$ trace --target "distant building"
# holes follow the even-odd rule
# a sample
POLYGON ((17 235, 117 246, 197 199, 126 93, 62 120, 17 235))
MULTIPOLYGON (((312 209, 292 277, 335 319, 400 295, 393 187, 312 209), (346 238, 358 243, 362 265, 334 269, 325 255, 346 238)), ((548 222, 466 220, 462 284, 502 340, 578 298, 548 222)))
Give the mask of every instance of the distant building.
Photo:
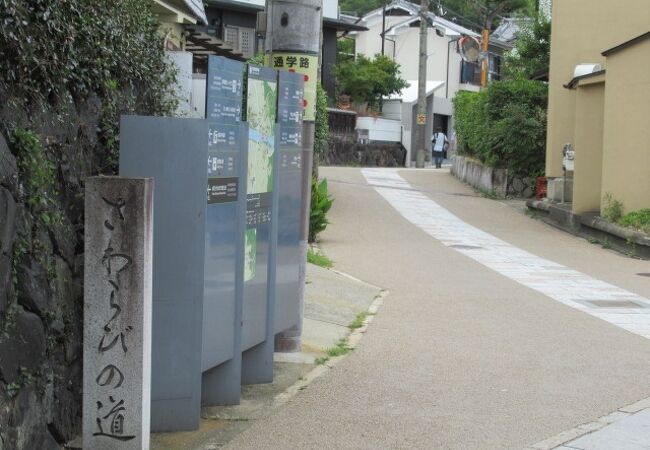
MULTIPOLYGON (((265 9, 265 0, 206 0, 206 7, 207 25, 189 25, 185 27, 187 32, 187 49, 195 54, 195 71, 205 72, 205 62, 208 54, 218 54, 241 60, 246 60, 263 51, 265 36, 257 30, 257 14, 265 9)), ((366 29, 354 23, 354 19, 350 19, 339 14, 338 0, 324 0, 323 7, 323 35, 321 69, 321 81, 327 92, 333 97, 334 93, 334 82, 331 72, 331 66, 336 62, 336 40, 339 33, 366 29)))
MULTIPOLYGON (((608 192, 615 199, 623 202, 626 211, 650 207, 650 3, 646 0, 627 0, 624 5, 613 6, 609 0, 572 0, 553 3, 549 93, 548 132, 546 156, 546 174, 549 179, 549 194, 563 189, 563 149, 567 148, 574 152, 573 166, 567 160, 570 176, 567 185, 573 188, 572 208, 575 213, 601 210, 604 205, 603 198, 608 192)), ((570 199, 571 192, 567 189, 565 198, 570 199)))
POLYGON ((164 45, 166 50, 174 51, 183 50, 185 43, 184 31, 187 24, 203 24, 207 22, 202 0, 151 0, 153 4, 152 10, 159 18, 161 34, 164 36, 164 45))
MULTIPOLYGON (((428 18, 430 22, 427 45, 427 85, 436 86, 432 89, 427 120, 427 134, 431 135, 434 128, 439 126, 448 134, 453 128, 453 108, 451 100, 459 90, 479 91, 480 85, 480 63, 465 63, 456 50, 456 43, 461 36, 470 36, 480 39, 480 35, 476 32, 429 12, 428 18)), ((371 58, 382 52, 400 65, 401 76, 412 84, 411 88, 417 88, 419 51, 419 5, 403 0, 396 0, 381 8, 371 11, 360 19, 359 24, 366 26, 368 31, 350 32, 349 36, 355 39, 355 54, 361 54, 371 58)), ((502 54, 512 48, 517 22, 508 19, 494 32, 489 44, 489 80, 498 80, 501 76, 502 54)), ((403 119, 403 126, 408 128, 406 132, 410 133, 413 118, 409 108, 403 119)), ((403 143, 408 150, 413 140, 411 136, 403 136, 403 143)), ((414 161, 416 152, 410 152, 410 161, 414 161)), ((394 117, 396 105, 390 105, 394 117)), ((426 145, 430 145, 429 138, 426 145)))

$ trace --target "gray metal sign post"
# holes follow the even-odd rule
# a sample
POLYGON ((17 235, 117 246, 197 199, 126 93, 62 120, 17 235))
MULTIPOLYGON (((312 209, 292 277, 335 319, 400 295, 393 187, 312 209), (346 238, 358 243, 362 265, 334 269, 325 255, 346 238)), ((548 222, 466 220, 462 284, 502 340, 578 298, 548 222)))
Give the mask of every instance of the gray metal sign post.
POLYGON ((247 220, 245 241, 243 314, 242 345, 242 384, 250 384, 271 382, 273 378, 273 349, 274 281, 273 240, 277 232, 276 228, 277 203, 276 144, 277 72, 268 68, 249 66, 247 88, 248 153, 247 176, 247 220))
POLYGON ((242 103, 244 64, 224 57, 209 56, 208 63, 206 106, 206 116, 209 124, 208 141, 208 190, 206 224, 205 290, 204 303, 202 368, 203 372, 202 393, 202 403, 206 405, 239 404, 241 388, 241 328, 242 314, 244 237, 246 222, 246 185, 247 141, 246 128, 242 121, 242 103))
POLYGON ((300 243, 301 188, 303 113, 304 75, 283 71, 279 71, 278 103, 278 183, 278 233, 277 242, 274 328, 274 334, 299 326, 303 316, 301 308, 299 267, 302 253, 300 243))
POLYGON ((156 191, 154 203, 152 326, 151 415, 151 431, 177 431, 197 429, 200 417, 202 324, 203 318, 207 170, 206 172, 208 124, 206 120, 153 117, 123 116, 120 129, 120 176, 153 177, 156 191))

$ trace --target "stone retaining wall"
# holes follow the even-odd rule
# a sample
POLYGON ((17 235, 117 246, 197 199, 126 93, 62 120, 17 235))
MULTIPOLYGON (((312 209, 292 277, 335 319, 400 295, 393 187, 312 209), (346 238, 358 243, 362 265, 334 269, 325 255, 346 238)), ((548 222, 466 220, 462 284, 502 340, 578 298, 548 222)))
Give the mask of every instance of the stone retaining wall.
POLYGON ((322 165, 345 166, 380 167, 403 167, 405 162, 406 155, 406 151, 402 145, 398 143, 380 143, 376 142, 364 144, 333 137, 329 140, 328 147, 323 154, 319 156, 319 161, 322 165))
POLYGON ((451 173, 458 178, 473 187, 481 191, 492 193, 500 198, 504 198, 507 194, 507 171, 504 169, 499 169, 488 167, 475 160, 463 156, 455 155, 452 159, 451 173))
POLYGON ((533 197, 535 189, 535 178, 529 177, 517 177, 509 176, 507 169, 502 169, 489 167, 476 160, 463 156, 455 155, 451 158, 452 162, 451 173, 458 178, 478 190, 493 194, 499 198, 504 198, 507 196, 522 197, 527 198, 533 197))

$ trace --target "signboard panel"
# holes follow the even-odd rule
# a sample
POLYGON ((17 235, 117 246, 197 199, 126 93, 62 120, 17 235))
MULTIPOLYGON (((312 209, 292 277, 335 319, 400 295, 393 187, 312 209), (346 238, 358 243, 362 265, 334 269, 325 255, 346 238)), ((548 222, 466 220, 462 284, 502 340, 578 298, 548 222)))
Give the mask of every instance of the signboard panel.
POLYGON ((203 342, 202 367, 204 371, 232 358, 234 354, 236 291, 236 261, 239 223, 237 219, 240 170, 240 149, 241 143, 243 75, 244 65, 240 62, 210 55, 208 62, 206 105, 206 115, 209 126, 208 136, 207 187, 206 236, 203 342))
POLYGON ((210 55, 208 59, 208 73, 206 79, 206 115, 208 123, 207 196, 205 250, 205 280, 203 332, 202 368, 204 372, 202 395, 203 403, 209 405, 238 403, 240 395, 241 361, 241 328, 243 276, 242 257, 244 242, 244 217, 246 206, 245 187, 241 182, 245 173, 246 154, 241 150, 246 147, 245 127, 242 121, 242 106, 244 63, 210 55))
POLYGON ((277 92, 277 73, 271 69, 249 65, 248 72, 247 111, 248 133, 248 156, 246 189, 247 195, 246 234, 245 245, 242 350, 246 350, 265 341, 267 333, 269 282, 268 276, 270 251, 274 174, 277 92))
POLYGON ((151 431, 179 431, 196 429, 199 425, 201 394, 201 356, 204 285, 206 187, 207 183, 206 171, 208 123, 203 119, 188 119, 153 117, 122 116, 120 130, 120 175, 129 177, 153 177, 155 186, 154 205, 152 323, 151 431))
POLYGON ((278 71, 288 71, 293 73, 297 73, 303 76, 304 84, 303 107, 304 105, 304 121, 315 121, 315 111, 318 69, 318 55, 312 55, 301 53, 297 54, 281 52, 273 52, 270 57, 271 66, 278 71))
POLYGON ((276 334, 297 325, 300 320, 299 268, 301 255, 300 246, 300 221, 301 187, 303 108, 304 83, 302 76, 287 72, 279 72, 278 119, 278 197, 278 234, 277 241, 274 332, 276 334))

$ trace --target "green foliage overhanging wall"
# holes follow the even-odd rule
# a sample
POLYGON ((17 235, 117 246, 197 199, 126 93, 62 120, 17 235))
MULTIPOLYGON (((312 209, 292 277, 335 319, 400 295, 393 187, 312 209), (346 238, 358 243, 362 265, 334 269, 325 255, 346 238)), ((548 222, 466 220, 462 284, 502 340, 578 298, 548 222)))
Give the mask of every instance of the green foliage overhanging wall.
MULTIPOLYGON (((169 94, 175 75, 164 60, 163 41, 157 31, 160 24, 150 10, 152 3, 140 0, 124 0, 91 2, 80 0, 2 0, 0 17, 0 100, 9 102, 20 108, 49 110, 65 124, 68 102, 77 103, 96 95, 102 102, 102 112, 99 132, 100 144, 104 144, 109 165, 93 169, 110 172, 115 169, 117 129, 120 112, 163 114, 172 112, 174 105, 169 94)), ((3 117, 3 131, 12 128, 11 117, 3 117)))
POLYGON ((175 74, 165 61, 162 36, 158 32, 159 23, 150 9, 155 2, 142 0, 0 0, 0 448, 56 448, 80 432, 81 408, 81 351, 83 312, 83 251, 84 179, 90 175, 116 173, 120 114, 166 115, 176 107, 171 95, 175 74))
POLYGON ((544 169, 546 138, 547 87, 545 83, 527 80, 493 82, 485 89, 478 93, 459 91, 453 101, 459 153, 475 157, 489 166, 507 168, 511 176, 537 176, 542 174, 544 169))

